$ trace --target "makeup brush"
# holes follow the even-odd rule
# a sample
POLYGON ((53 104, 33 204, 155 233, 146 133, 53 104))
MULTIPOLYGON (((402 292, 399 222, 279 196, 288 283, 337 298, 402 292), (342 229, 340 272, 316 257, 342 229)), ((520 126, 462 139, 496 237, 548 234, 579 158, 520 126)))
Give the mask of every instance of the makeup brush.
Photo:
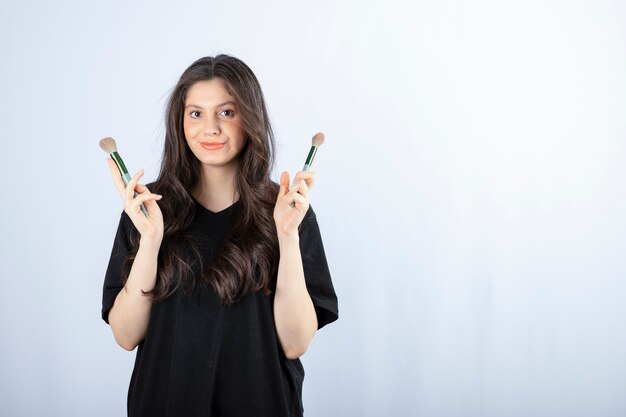
POLYGON ((313 162, 315 156, 319 147, 324 143, 325 137, 322 132, 317 132, 312 139, 312 146, 305 162, 303 169, 303 171, 308 171, 313 162))
MULTIPOLYGON (((131 179, 131 177, 121 157, 117 151, 116 143, 114 139, 110 137, 106 137, 99 141, 99 145, 106 153, 110 155, 115 162, 122 176, 124 182, 126 186, 131 179)), ((141 205, 141 209, 144 214, 148 217, 148 213, 146 209, 142 203, 141 205)), ((135 197, 139 195, 138 192, 134 191, 134 195, 135 197)))
MULTIPOLYGON (((318 132, 313 136, 312 141, 312 145, 308 155, 304 164, 303 171, 307 172, 312 165, 318 149, 324 142, 325 138, 324 134, 322 132, 318 132)), ((291 202, 291 207, 295 207, 295 202, 291 202)))

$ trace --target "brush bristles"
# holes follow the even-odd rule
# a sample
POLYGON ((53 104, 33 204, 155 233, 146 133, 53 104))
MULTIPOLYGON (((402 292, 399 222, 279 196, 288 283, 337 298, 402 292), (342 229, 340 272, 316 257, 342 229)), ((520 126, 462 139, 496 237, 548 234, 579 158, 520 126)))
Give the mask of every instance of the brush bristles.
POLYGON ((324 142, 325 138, 324 134, 321 132, 317 132, 319 133, 315 134, 312 140, 312 145, 317 147, 321 146, 324 142))
POLYGON ((117 150, 116 143, 114 139, 110 137, 105 137, 107 138, 104 138, 99 141, 99 145, 102 149, 104 151, 109 154, 111 154, 118 151, 117 150))

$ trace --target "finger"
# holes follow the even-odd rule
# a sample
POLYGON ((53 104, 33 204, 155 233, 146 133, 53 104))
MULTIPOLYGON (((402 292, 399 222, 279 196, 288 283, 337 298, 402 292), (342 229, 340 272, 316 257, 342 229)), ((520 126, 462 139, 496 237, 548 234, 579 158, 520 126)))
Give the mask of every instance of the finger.
POLYGON ((299 193, 307 197, 308 197, 309 193, 309 187, 307 183, 303 178, 299 182, 295 183, 294 184, 289 191, 291 193, 299 193))
POLYGON ((292 200, 295 204, 295 208, 297 208, 301 210, 308 208, 309 203, 307 198, 303 196, 300 194, 296 193, 290 201, 290 204, 292 200))
POLYGON ((289 192, 293 192, 298 190, 300 186, 300 184, 304 181, 300 178, 294 177, 294 181, 292 183, 291 187, 289 188, 289 192))
POLYGON ((312 188, 316 178, 316 173, 314 172, 310 172, 311 176, 305 180, 308 188, 310 191, 312 188))
POLYGON ((150 192, 148 188, 144 185, 139 183, 137 183, 135 188, 135 192, 136 191, 141 194, 141 193, 150 192))
POLYGON ((156 201, 160 200, 162 197, 162 195, 150 193, 143 193, 134 198, 133 205, 140 206, 138 205, 145 204, 149 205, 156 201))
POLYGON ((289 203, 300 197, 305 198, 303 199, 308 200, 308 190, 306 187, 306 183, 303 182, 300 186, 299 188, 291 190, 291 191, 284 196, 285 201, 289 203))
POLYGON ((152 194, 153 198, 148 199, 145 201, 143 203, 146 208, 150 213, 154 213, 154 212, 158 207, 157 201, 161 201, 161 200, 163 196, 161 195, 152 194))
POLYGON ((294 184, 302 182, 306 182, 309 189, 313 187, 312 186, 316 177, 316 173, 311 171, 299 171, 294 178, 294 184))
POLYGON ((309 194, 309 188, 307 182, 304 180, 302 180, 299 184, 299 186, 296 192, 308 198, 309 194))
POLYGON ((278 194, 278 199, 285 195, 286 194, 289 187, 289 176, 288 172, 285 171, 281 173, 280 182, 280 186, 278 194))
POLYGON ((300 171, 298 172, 297 172, 295 178, 294 176, 294 181, 296 178, 301 179, 306 179, 313 178, 316 176, 316 172, 312 171, 300 171))
POLYGON ((143 174, 143 169, 140 169, 137 174, 131 178, 131 179, 126 186, 125 193, 125 195, 126 201, 130 201, 134 198, 134 194, 135 188, 137 185, 139 179, 143 174))
POLYGON ((116 188, 121 197, 123 198, 126 185, 125 185, 120 172, 116 164, 112 158, 108 156, 107 163, 110 169, 111 174, 116 188))

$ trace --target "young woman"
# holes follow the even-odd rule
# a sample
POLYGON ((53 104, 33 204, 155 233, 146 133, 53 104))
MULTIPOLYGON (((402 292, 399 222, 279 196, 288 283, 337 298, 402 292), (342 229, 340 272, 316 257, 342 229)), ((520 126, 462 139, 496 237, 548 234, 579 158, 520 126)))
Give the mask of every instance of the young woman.
POLYGON ((289 173, 283 172, 278 185, 269 178, 274 159, 274 140, 262 91, 254 74, 244 62, 230 55, 200 58, 183 72, 167 104, 165 145, 159 176, 152 184, 140 185, 141 169, 126 186, 112 160, 107 161, 124 204, 105 277, 101 317, 111 326, 117 343, 128 351, 138 347, 128 394, 128 416, 270 416, 303 416, 302 391, 304 372, 300 359, 318 329, 338 319, 338 306, 325 255, 316 216, 308 200, 316 176, 312 172, 298 172, 290 185, 289 173), (140 209, 142 202, 149 213, 147 218, 140 209))

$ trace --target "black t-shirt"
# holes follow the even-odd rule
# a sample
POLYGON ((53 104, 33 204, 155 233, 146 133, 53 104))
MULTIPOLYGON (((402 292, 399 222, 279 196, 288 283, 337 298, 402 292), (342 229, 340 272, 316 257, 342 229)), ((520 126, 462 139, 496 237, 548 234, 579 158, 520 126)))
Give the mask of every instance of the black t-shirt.
MULTIPOLYGON (((138 346, 129 388, 127 405, 129 416, 174 416, 281 417, 303 416, 302 387, 305 373, 300 359, 290 360, 285 356, 276 333, 273 312, 274 293, 266 296, 262 290, 255 293, 250 292, 239 302, 230 306, 221 305, 213 285, 203 285, 186 295, 179 290, 165 300, 153 304, 145 338, 138 346)), ((319 328, 338 319, 338 306, 314 210, 310 206, 299 228, 300 246, 307 289, 315 307, 319 328)), ((231 218, 240 214, 240 201, 215 214, 196 201, 195 217, 190 227, 203 237, 202 247, 205 265, 211 261, 219 248, 231 218)), ((122 263, 129 248, 129 232, 134 225, 126 213, 122 211, 103 286, 102 317, 108 324, 108 313, 123 285, 121 279, 122 263)))

